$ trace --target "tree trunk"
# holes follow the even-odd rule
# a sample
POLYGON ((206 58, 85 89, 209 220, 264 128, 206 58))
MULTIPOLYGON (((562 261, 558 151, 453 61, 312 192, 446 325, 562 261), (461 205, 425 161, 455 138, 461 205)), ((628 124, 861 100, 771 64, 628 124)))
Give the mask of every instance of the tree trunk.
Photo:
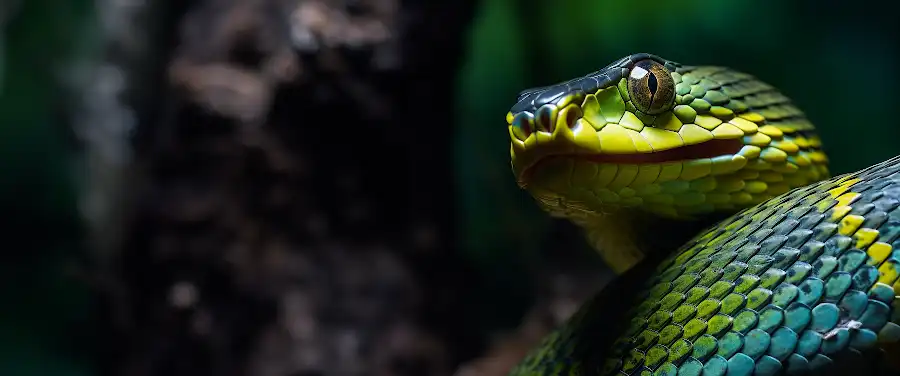
POLYGON ((107 298, 108 354, 119 361, 105 369, 107 373, 126 375, 243 375, 266 376, 317 375, 447 375, 462 361, 476 355, 484 339, 466 328, 462 300, 467 273, 455 250, 451 143, 453 86, 466 28, 473 6, 472 1, 326 0, 205 0, 192 3, 179 22, 181 28, 165 74, 165 102, 139 121, 134 166, 139 175, 132 186, 126 228, 113 264, 121 290, 107 298))

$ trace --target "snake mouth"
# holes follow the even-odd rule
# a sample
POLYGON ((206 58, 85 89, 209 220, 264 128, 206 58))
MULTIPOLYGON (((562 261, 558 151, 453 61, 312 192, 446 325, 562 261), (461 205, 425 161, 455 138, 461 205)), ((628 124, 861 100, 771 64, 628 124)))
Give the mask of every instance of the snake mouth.
POLYGON ((704 143, 684 146, 658 152, 635 154, 606 154, 584 155, 574 155, 573 157, 581 158, 598 163, 631 164, 650 164, 657 163, 678 162, 690 160, 715 157, 728 154, 737 154, 744 144, 738 139, 724 139, 722 140, 711 140, 704 143))
POLYGON ((555 159, 563 159, 567 158, 588 161, 599 164, 638 165, 672 163, 683 162, 707 158, 713 158, 728 155, 734 155, 740 152, 744 144, 740 139, 713 139, 700 144, 693 144, 656 152, 628 154, 586 154, 582 153, 550 154, 540 158, 524 169, 519 179, 519 183, 524 187, 528 185, 535 170, 548 161, 555 159))

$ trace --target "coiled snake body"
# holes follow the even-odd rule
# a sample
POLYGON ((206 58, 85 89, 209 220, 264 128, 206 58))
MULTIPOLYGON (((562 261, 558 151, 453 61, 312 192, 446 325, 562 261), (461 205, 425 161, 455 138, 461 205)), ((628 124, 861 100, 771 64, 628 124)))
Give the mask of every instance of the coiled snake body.
POLYGON ((636 54, 621 59, 596 72, 560 84, 523 91, 508 115, 512 168, 518 182, 551 215, 568 218, 582 227, 603 258, 620 274, 568 322, 553 333, 514 370, 512 375, 664 375, 893 374, 899 369, 900 319, 895 291, 900 291, 900 157, 857 172, 832 178, 815 128, 785 95, 750 75, 721 67, 686 66, 649 54, 636 54))

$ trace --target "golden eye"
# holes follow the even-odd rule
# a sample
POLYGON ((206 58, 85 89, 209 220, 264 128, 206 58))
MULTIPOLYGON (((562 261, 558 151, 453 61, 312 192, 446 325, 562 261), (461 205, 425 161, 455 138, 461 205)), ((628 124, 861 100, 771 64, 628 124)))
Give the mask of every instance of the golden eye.
POLYGON ((632 69, 628 77, 628 90, 630 98, 634 105, 639 111, 652 115, 661 113, 671 108, 674 102, 675 92, 674 82, 668 69, 659 63, 650 59, 637 62, 632 69))

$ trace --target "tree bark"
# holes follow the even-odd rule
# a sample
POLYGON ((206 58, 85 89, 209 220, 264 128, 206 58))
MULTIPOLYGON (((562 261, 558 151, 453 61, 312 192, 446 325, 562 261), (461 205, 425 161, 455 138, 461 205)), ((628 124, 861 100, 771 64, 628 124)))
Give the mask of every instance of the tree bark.
POLYGON ((165 103, 138 123, 134 169, 138 172, 123 240, 113 262, 119 291, 106 299, 111 360, 105 372, 124 375, 445 375, 480 349, 481 335, 466 330, 463 296, 467 272, 455 249, 451 144, 453 85, 473 2, 400 2, 396 0, 207 0, 191 3, 182 19, 177 43, 165 75, 165 103))

